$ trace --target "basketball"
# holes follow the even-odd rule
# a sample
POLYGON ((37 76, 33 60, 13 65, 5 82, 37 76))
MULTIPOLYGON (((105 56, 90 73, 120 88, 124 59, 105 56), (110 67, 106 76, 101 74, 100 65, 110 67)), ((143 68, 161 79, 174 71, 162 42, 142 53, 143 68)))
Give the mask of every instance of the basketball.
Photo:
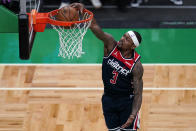
POLYGON ((66 7, 62 7, 59 11, 56 16, 56 20, 61 21, 66 21, 64 22, 68 21, 66 22, 74 21, 78 21, 79 19, 79 15, 78 10, 74 8, 69 6, 64 6, 66 7))

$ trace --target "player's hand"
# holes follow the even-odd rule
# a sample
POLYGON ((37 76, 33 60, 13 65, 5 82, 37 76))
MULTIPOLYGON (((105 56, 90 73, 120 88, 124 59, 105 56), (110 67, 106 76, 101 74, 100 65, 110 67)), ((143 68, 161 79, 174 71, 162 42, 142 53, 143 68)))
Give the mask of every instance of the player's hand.
POLYGON ((130 126, 132 123, 135 117, 132 115, 130 115, 130 116, 126 122, 126 123, 121 126, 122 129, 123 127, 123 129, 130 126))
POLYGON ((79 10, 81 14, 82 12, 83 14, 84 6, 84 5, 80 3, 74 3, 70 4, 70 6, 79 10))

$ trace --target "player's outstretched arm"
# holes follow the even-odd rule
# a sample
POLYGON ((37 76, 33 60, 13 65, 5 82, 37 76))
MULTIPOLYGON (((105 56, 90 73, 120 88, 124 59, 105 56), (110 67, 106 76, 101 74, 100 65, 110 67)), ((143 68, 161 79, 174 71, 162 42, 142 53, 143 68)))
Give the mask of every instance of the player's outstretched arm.
POLYGON ((137 61, 133 70, 133 81, 134 95, 132 107, 132 112, 126 123, 121 127, 124 128, 125 128, 131 125, 133 121, 141 107, 142 101, 143 85, 143 78, 142 80, 144 69, 143 71, 143 67, 140 61, 137 61))
MULTIPOLYGON (((105 32, 103 32, 103 31, 97 23, 94 17, 93 20, 92 20, 90 28, 93 33, 94 33, 97 38, 103 41, 105 49, 107 49, 109 52, 112 48, 113 49, 115 41, 113 37, 109 34, 105 32)), ((84 7, 84 5, 80 3, 73 3, 69 6, 76 8, 77 9, 82 13, 83 13, 84 7)))
POLYGON ((90 28, 93 33, 94 33, 96 37, 104 42, 104 45, 105 43, 107 47, 108 45, 106 44, 110 44, 110 41, 112 45, 114 41, 114 38, 109 34, 105 32, 103 32, 103 31, 99 25, 97 23, 95 19, 96 18, 93 18, 90 28))

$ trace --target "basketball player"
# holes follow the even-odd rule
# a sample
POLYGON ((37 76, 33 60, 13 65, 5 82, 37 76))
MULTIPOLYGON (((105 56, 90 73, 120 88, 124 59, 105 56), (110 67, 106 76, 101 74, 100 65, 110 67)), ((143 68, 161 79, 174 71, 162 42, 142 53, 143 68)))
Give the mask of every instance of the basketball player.
MULTIPOLYGON (((102 106, 106 124, 109 131, 124 131, 122 130, 131 131, 136 131, 139 126, 139 118, 138 113, 142 102, 143 82, 142 78, 143 74, 143 67, 140 61, 140 56, 134 49, 140 45, 142 39, 139 33, 134 31, 129 31, 123 35, 121 39, 117 43, 111 35, 107 33, 102 31, 102 30, 97 23, 95 19, 93 19, 90 28, 97 38, 103 41, 104 45, 104 54, 102 68, 102 77, 104 85, 104 93, 102 97, 102 106)), ((83 10, 84 6, 79 3, 75 3, 71 5, 71 6, 76 8, 81 11, 83 10)))

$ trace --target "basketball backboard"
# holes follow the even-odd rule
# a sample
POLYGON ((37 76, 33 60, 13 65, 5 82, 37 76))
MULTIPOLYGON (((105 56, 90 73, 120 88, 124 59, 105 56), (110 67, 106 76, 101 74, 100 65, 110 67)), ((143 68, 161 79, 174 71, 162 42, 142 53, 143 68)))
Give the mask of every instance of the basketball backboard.
POLYGON ((18 18, 19 19, 18 23, 19 29, 19 52, 20 58, 26 60, 24 59, 29 59, 30 57, 31 52, 33 45, 34 40, 36 35, 36 31, 35 33, 33 29, 33 24, 29 17, 33 16, 31 14, 30 11, 31 12, 34 8, 38 13, 42 4, 42 0, 20 0, 20 10, 18 18), (29 15, 26 14, 29 13, 30 13, 29 15))
MULTIPOLYGON (((75 57, 79 58, 85 52, 82 52, 82 44, 83 38, 87 31, 91 23, 93 17, 93 13, 86 9, 84 9, 82 14, 80 18, 78 13, 78 19, 73 21, 64 21, 66 20, 61 21, 55 18, 59 15, 61 9, 57 9, 52 11, 43 13, 39 12, 42 2, 41 0, 21 0, 20 3, 19 24, 19 38, 20 58, 23 59, 29 59, 33 45, 36 34, 36 32, 44 32, 44 30, 46 26, 46 24, 48 24, 52 25, 52 28, 58 32, 59 36, 60 47, 59 48, 59 56, 70 59, 75 57)), ((70 13, 68 14, 69 18, 75 9, 72 6, 73 10, 71 12, 71 7, 68 7, 70 13)), ((74 12, 79 13, 77 10, 74 12)), ((65 15, 67 14, 62 14, 65 15)))

